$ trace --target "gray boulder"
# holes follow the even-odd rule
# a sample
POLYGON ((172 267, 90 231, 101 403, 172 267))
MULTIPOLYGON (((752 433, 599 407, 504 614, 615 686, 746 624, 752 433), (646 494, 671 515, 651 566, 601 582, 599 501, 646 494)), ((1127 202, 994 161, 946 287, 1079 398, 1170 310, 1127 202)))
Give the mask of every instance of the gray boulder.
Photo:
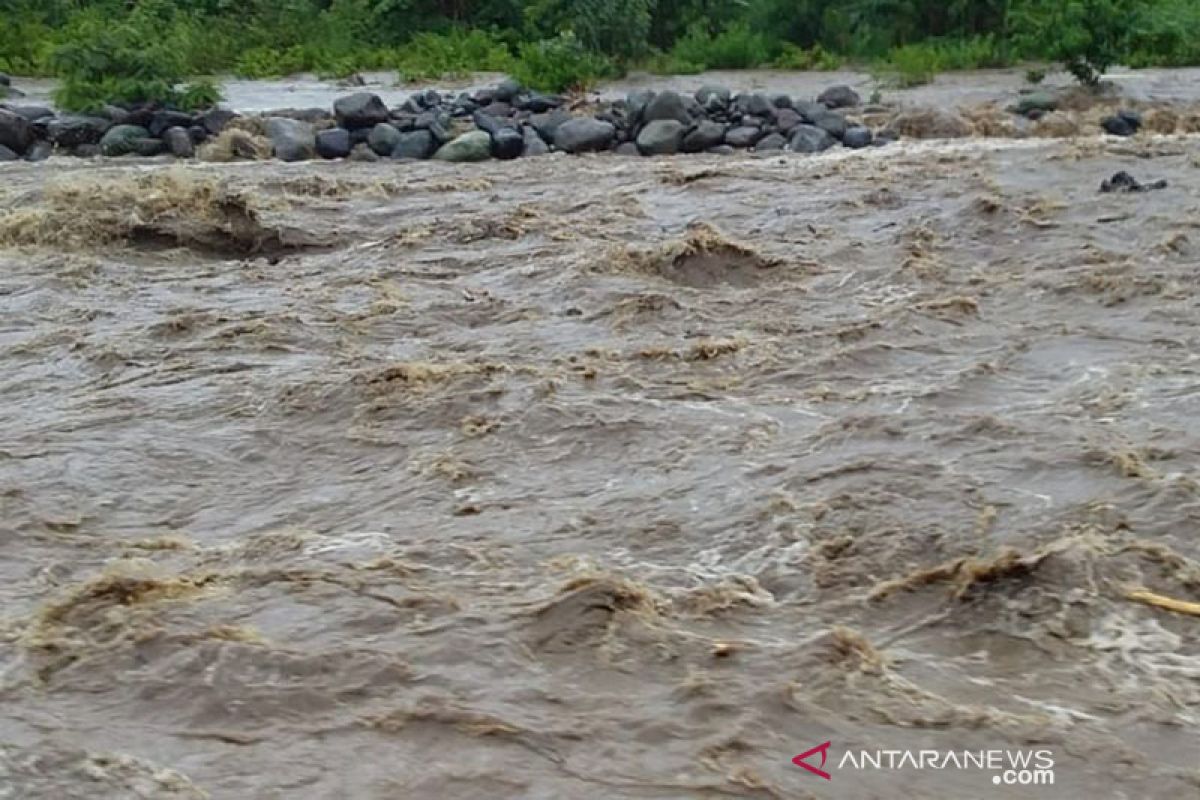
POLYGON ((475 162, 488 160, 491 156, 492 139, 485 131, 474 130, 463 134, 440 147, 434 155, 434 159, 452 162, 475 162))
POLYGON ((393 159, 427 159, 431 157, 438 145, 429 129, 419 129, 402 134, 391 154, 393 159))
POLYGON ((709 148, 706 152, 716 155, 734 155, 737 151, 731 146, 726 144, 722 144, 709 148))
POLYGON ((858 149, 870 146, 872 144, 873 136, 872 131, 868 128, 856 125, 847 128, 841 140, 846 148, 858 149))
POLYGON ((91 144, 98 143, 103 135, 113 125, 110 121, 102 117, 74 115, 64 115, 50 120, 46 125, 46 138, 55 146, 65 149, 70 149, 82 144, 91 144))
POLYGON ((855 107, 861 104, 861 97, 847 85, 838 85, 829 88, 822 92, 817 99, 829 109, 855 107))
POLYGON ((131 146, 132 154, 143 157, 153 157, 162 154, 166 148, 165 144, 161 139, 153 137, 142 137, 131 140, 131 146))
POLYGON ((525 126, 523 129, 523 156, 527 157, 544 155, 549 153, 549 147, 547 144, 532 126, 525 126))
POLYGON ((367 143, 376 154, 382 157, 391 156, 399 142, 401 137, 401 132, 394 126, 384 121, 375 125, 371 130, 368 136, 367 143))
POLYGON ((163 134, 162 138, 168 151, 177 158, 192 158, 195 154, 195 146, 188 130, 182 127, 177 126, 166 129, 163 134))
POLYGON ((725 143, 736 148, 748 148, 754 146, 763 135, 763 131, 759 128, 750 126, 737 126, 727 131, 725 135, 725 143))
POLYGON ((792 109, 788 108, 782 108, 777 111, 776 118, 776 125, 780 131, 786 133, 790 131, 795 127, 805 121, 799 113, 792 109))
POLYGON ((653 90, 645 89, 640 89, 630 92, 627 96, 626 103, 630 120, 635 124, 639 123, 646 108, 656 95, 653 90))
POLYGON ((227 107, 215 106, 199 116, 198 121, 210 135, 214 136, 220 133, 231 120, 238 115, 227 107))
POLYGON ((554 141, 558 128, 563 124, 573 119, 572 115, 564 109, 559 108, 547 113, 535 114, 530 118, 530 122, 539 135, 548 143, 554 141))
POLYGON ((829 111, 828 107, 819 102, 811 101, 799 101, 794 105, 794 109, 798 112, 806 123, 810 124, 814 124, 815 120, 829 111))
POLYGON ((640 152, 646 155, 667 155, 679 152, 686 130, 685 124, 672 119, 670 120, 657 120, 647 123, 637 136, 636 143, 640 152))
POLYGON ((34 131, 29 121, 23 116, 4 109, 0 109, 0 144, 19 155, 23 154, 34 141, 34 131))
POLYGON ((759 140, 755 146, 755 150, 761 152, 765 152, 783 150, 788 141, 782 134, 776 133, 771 133, 759 140))
POLYGON ((615 128, 611 123, 588 117, 578 117, 564 123, 558 127, 555 133, 554 142, 559 149, 571 153, 577 153, 606 150, 611 146, 615 135, 615 128))
POLYGON ((628 157, 636 157, 642 154, 635 142, 624 142, 616 147, 613 152, 617 155, 628 157))
POLYGON ((286 162, 302 161, 314 158, 316 154, 315 143, 315 133, 312 125, 304 121, 282 117, 268 117, 265 126, 267 136, 273 144, 275 157, 286 162))
POLYGON ((704 151, 724 143, 726 127, 719 123, 709 120, 701 120, 695 127, 685 135, 682 144, 683 151, 691 153, 704 151))
POLYGON ((703 107, 707 109, 711 106, 720 107, 727 106, 731 97, 731 93, 729 89, 723 86, 712 84, 706 84, 697 90, 694 95, 697 102, 703 107))
POLYGON ((324 159, 340 159, 349 157, 352 149, 350 130, 338 127, 324 130, 317 132, 315 136, 315 148, 317 155, 324 159))
POLYGON ((774 115, 774 106, 766 96, 760 93, 755 93, 747 94, 743 93, 738 95, 736 102, 738 109, 744 114, 749 114, 757 117, 768 118, 774 115))
POLYGON ((519 82, 511 78, 507 78, 499 83, 494 90, 494 99, 501 102, 510 103, 521 91, 521 86, 519 82))
MULTIPOLYGON (((150 138, 149 130, 140 126, 130 125, 114 125, 105 132, 99 143, 99 153, 108 157, 117 157, 139 153, 139 148, 138 142, 150 138)), ((87 144, 74 148, 76 153, 80 152, 87 144)))
POLYGON ((511 160, 521 156, 524 149, 524 137, 519 131, 510 127, 503 127, 491 134, 492 146, 492 155, 496 158, 502 160, 511 160))
POLYGON ((813 125, 827 131, 833 137, 840 140, 845 133, 848 126, 846 119, 841 115, 832 111, 828 111, 823 114, 818 115, 812 122, 813 125))
POLYGON ((0 162, 8 162, 20 160, 21 156, 9 148, 3 145, 0 145, 0 162))
POLYGON ((361 92, 339 98, 335 101, 333 109, 339 126, 349 129, 366 128, 385 122, 389 119, 389 112, 387 107, 379 96, 371 93, 361 92))
POLYGON ((4 109, 23 117, 31 123, 41 120, 55 117, 55 112, 50 108, 45 106, 31 105, 5 105, 4 109))
POLYGON ((823 151, 835 145, 838 141, 827 131, 817 126, 802 124, 792 130, 789 144, 792 151, 800 153, 814 153, 823 151))
POLYGON ((683 100, 679 93, 671 90, 666 90, 655 95, 646 106, 642 115, 642 120, 646 122, 658 120, 675 120, 687 126, 692 121, 683 100))
POLYGON ((147 128, 153 137, 162 137, 167 128, 176 127, 189 128, 193 121, 193 116, 187 113, 171 110, 160 110, 155 112, 147 128))

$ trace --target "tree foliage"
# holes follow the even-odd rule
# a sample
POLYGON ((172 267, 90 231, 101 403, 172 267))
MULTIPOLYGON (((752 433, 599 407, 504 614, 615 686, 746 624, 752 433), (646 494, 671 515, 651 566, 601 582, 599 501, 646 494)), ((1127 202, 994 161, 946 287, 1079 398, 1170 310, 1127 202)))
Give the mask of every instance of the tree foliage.
POLYGON ((1200 3, 1195 0, 0 0, 0 71, 61 75, 68 100, 109 92, 113 98, 141 95, 151 99, 170 96, 184 75, 236 72, 256 77, 306 71, 337 76, 361 69, 395 69, 412 78, 484 69, 515 70, 558 88, 639 63, 686 71, 720 67, 833 65, 839 60, 888 63, 893 72, 919 79, 939 70, 1000 64, 1022 59, 1060 62, 1083 82, 1092 83, 1112 64, 1122 62, 1136 66, 1200 64, 1200 3))

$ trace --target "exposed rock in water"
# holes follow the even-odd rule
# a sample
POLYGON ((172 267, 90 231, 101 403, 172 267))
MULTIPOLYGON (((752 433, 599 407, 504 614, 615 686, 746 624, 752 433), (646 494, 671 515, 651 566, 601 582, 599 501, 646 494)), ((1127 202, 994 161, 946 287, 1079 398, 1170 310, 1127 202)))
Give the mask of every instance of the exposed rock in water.
POLYGON ((1141 192, 1166 188, 1168 184, 1165 179, 1160 179, 1148 184, 1142 184, 1126 171, 1120 171, 1101 183, 1100 189, 1101 193, 1122 192, 1141 192))
POLYGON ((809 124, 803 124, 796 126, 791 132, 790 147, 792 151, 800 153, 814 153, 826 150, 834 146, 838 142, 828 131, 809 124))
POLYGON ((1134 135, 1136 132, 1135 128, 1125 119, 1119 116, 1114 115, 1103 118, 1100 123, 1102 128, 1106 133, 1117 136, 1126 137, 1134 135))
POLYGON ((549 153, 549 147, 547 144, 532 126, 524 126, 523 131, 523 156, 529 157, 545 155, 549 153))
POLYGON ((339 159, 349 157, 352 146, 350 132, 344 128, 338 127, 317 132, 315 138, 315 148, 317 155, 324 159, 339 159))
POLYGON ((852 126, 847 128, 842 138, 842 141, 845 147, 855 149, 864 148, 870 146, 873 140, 872 130, 863 126, 852 126))
POLYGON ((70 149, 82 144, 96 144, 112 125, 110 121, 102 117, 75 115, 64 115, 50 119, 45 127, 46 137, 53 145, 65 149, 70 149))
POLYGON ((365 92, 361 92, 338 98, 334 104, 334 113, 339 126, 349 129, 369 128, 380 123, 388 122, 389 112, 387 107, 378 95, 365 92))
POLYGON ((652 121, 645 125, 637 137, 636 144, 641 153, 648 155, 666 155, 678 153, 684 137, 686 128, 684 124, 674 119, 652 121))
POLYGON ((832 136, 836 139, 842 139, 848 127, 846 120, 842 115, 832 111, 825 111, 827 112, 817 114, 812 121, 813 125, 827 131, 832 136))
POLYGON ((659 120, 675 120, 685 125, 689 125, 692 121, 680 93, 670 90, 666 90, 655 95, 646 106, 642 115, 642 120, 648 122, 659 120))
POLYGON ((162 136, 167 129, 173 127, 181 127, 186 128, 191 126, 193 119, 192 115, 183 112, 171 110, 162 110, 155 112, 147 128, 152 136, 157 138, 162 136))
POLYGON ((372 127, 368 136, 367 143, 376 154, 382 157, 391 156, 401 139, 401 133, 397 128, 389 123, 381 122, 372 127))
POLYGON ((302 161, 314 158, 316 154, 315 144, 315 133, 311 124, 303 121, 282 117, 270 117, 266 119, 265 128, 268 137, 272 143, 276 157, 286 162, 302 161))
POLYGON ((548 143, 553 142, 559 127, 573 119, 572 115, 564 109, 557 109, 548 113, 536 114, 530 118, 530 122, 539 135, 548 143))
POLYGON ((380 161, 380 156, 373 151, 367 143, 363 142, 355 145, 348 160, 356 162, 376 162, 380 161))
POLYGON ((752 147, 763 135, 761 128, 750 126, 737 126, 726 131, 725 136, 725 143, 736 148, 747 148, 752 147))
POLYGON ((682 144, 683 152, 702 152, 723 143, 726 129, 725 125, 709 120, 701 120, 696 127, 685 135, 682 144))
POLYGON ((642 154, 635 142, 624 142, 616 147, 613 152, 617 155, 621 156, 632 157, 641 156, 642 154))
POLYGON ((495 158, 503 160, 511 160, 521 156, 524 149, 524 137, 519 131, 510 127, 503 127, 494 132, 491 136, 492 144, 492 154, 495 158))
POLYGON ((8 105, 4 109, 20 116, 32 123, 41 120, 54 117, 55 113, 52 109, 44 106, 30 105, 8 105))
POLYGON ((924 108, 903 111, 890 121, 890 128, 906 137, 918 139, 937 139, 960 138, 970 136, 973 130, 969 122, 956 113, 936 108, 924 108))
POLYGON ((0 162, 15 161, 20 160, 21 156, 11 149, 4 145, 0 145, 0 162))
POLYGON ((116 157, 138 153, 138 141, 150 138, 149 131, 141 126, 121 124, 113 126, 104 134, 99 143, 100 153, 105 156, 116 157))
POLYGON ((611 123, 588 117, 577 117, 565 122, 557 128, 554 139, 555 145, 560 149, 570 153, 577 153, 606 150, 610 147, 615 135, 615 128, 611 123))
POLYGON ((861 104, 861 98, 853 89, 845 85, 838 85, 829 88, 822 92, 817 99, 829 109, 855 107, 861 104))
POLYGON ((715 108, 722 108, 728 105, 732 95, 730 90, 726 87, 713 84, 706 84, 697 90, 694 96, 699 105, 707 110, 715 108))
POLYGON ((479 130, 474 130, 463 134, 442 146, 433 157, 438 160, 454 162, 475 162, 488 160, 491 156, 492 139, 486 132, 479 130))
POLYGON ((170 127, 164 132, 162 137, 168 151, 177 158, 192 158, 195 153, 195 147, 191 135, 184 127, 170 127))
POLYGON ((755 151, 762 152, 778 151, 784 149, 787 143, 787 139, 781 133, 771 133, 759 140, 755 146, 755 151))
POLYGON ((392 159, 427 159, 431 157, 438 145, 432 133, 426 129, 420 129, 401 134, 399 139, 391 154, 392 159))
POLYGON ((634 124, 640 123, 643 119, 643 115, 646 108, 656 95, 655 91, 648 89, 638 89, 631 92, 627 95, 626 102, 629 118, 634 124))
POLYGON ((215 136, 223 131, 230 121, 237 117, 237 114, 231 110, 220 106, 215 106, 199 116, 198 121, 210 135, 215 136))
POLYGON ((34 141, 34 133, 30 123, 25 117, 4 109, 0 109, 0 144, 19 155, 23 154, 34 141))

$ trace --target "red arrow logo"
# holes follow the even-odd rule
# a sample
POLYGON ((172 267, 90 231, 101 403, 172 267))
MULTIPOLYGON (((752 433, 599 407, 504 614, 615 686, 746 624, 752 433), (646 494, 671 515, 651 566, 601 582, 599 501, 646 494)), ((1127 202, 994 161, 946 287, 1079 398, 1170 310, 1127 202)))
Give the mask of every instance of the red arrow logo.
POLYGON ((805 759, 819 752, 821 756, 820 767, 824 768, 827 758, 827 752, 831 744, 831 740, 826 742, 811 749, 793 758, 792 762, 796 765, 805 769, 827 780, 831 780, 831 775, 822 769, 806 763, 805 759))

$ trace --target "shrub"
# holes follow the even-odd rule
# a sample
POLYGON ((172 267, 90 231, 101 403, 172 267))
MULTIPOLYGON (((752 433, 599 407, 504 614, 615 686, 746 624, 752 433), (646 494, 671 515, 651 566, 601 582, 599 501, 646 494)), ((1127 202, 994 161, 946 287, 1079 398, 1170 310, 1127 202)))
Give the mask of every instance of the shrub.
POLYGON ((841 59, 825 50, 818 44, 807 50, 791 43, 783 43, 780 52, 771 65, 779 69, 811 71, 831 71, 839 69, 842 64, 841 59))
POLYGON ((1037 54, 1061 63, 1083 85, 1095 86, 1106 70, 1128 51, 1135 23, 1145 4, 1145 0, 1062 0, 1055 2, 1040 0, 1019 0, 1012 10, 1013 28, 1017 42, 1028 53, 1037 54))
POLYGON ((555 38, 521 45, 518 59, 513 65, 512 76, 523 85, 543 91, 581 90, 593 86, 597 81, 614 73, 613 64, 600 55, 586 49, 573 34, 567 33, 555 38))
POLYGON ((652 0, 530 0, 525 7, 525 15, 543 35, 570 33, 586 48, 613 58, 624 63, 647 54, 651 22, 651 10, 655 4, 652 0))
POLYGON ((693 26, 684 37, 677 42, 671 51, 671 56, 684 63, 701 64, 707 69, 751 69, 771 62, 779 50, 779 44, 764 34, 753 31, 745 22, 738 22, 714 35, 709 33, 700 26, 693 26))
POLYGON ((493 34, 482 30, 466 31, 457 28, 443 34, 427 33, 418 34, 398 51, 397 66, 406 79, 428 79, 449 76, 458 76, 477 71, 494 71, 505 72, 512 68, 513 59, 506 45, 493 34))
POLYGON ((930 82, 940 69, 940 59, 937 50, 928 44, 914 44, 895 48, 889 53, 887 59, 877 69, 880 79, 894 86, 905 88, 921 85, 930 82))

